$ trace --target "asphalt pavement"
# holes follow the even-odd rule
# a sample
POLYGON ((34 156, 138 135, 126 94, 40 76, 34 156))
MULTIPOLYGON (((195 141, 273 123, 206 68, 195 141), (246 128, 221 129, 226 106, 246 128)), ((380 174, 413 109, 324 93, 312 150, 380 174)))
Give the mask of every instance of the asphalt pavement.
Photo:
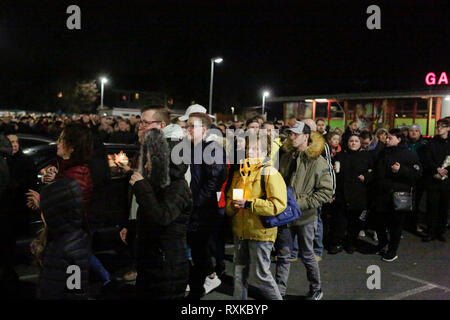
MULTIPOLYGON (((421 300, 450 300, 450 251, 449 243, 437 241, 426 243, 422 242, 421 238, 408 232, 404 232, 398 253, 398 259, 391 263, 382 261, 380 256, 369 252, 365 249, 372 241, 368 238, 360 239, 360 250, 367 253, 356 252, 348 255, 345 251, 335 255, 331 255, 324 251, 323 260, 319 263, 321 274, 324 300, 382 300, 389 299, 400 300, 404 299, 421 300), (369 267, 373 269, 379 268, 379 288, 369 289, 367 285, 368 278, 372 276, 368 284, 375 284, 372 271, 367 272, 369 267)), ((292 262, 289 279, 286 299, 293 300, 302 300, 309 289, 305 269, 302 262, 292 262)), ((233 268, 232 261, 233 245, 228 244, 226 250, 227 255, 226 266, 226 272, 222 279, 222 285, 202 299, 208 300, 231 300, 233 289, 232 283, 233 268)), ((37 266, 30 265, 28 261, 23 261, 16 269, 20 276, 22 287, 18 297, 25 298, 33 298, 38 272, 37 266)), ((128 270, 128 261, 113 251, 98 252, 97 255, 115 276, 119 277, 128 270)), ((100 285, 93 274, 91 278, 93 283, 91 290, 93 298, 98 295, 100 285)), ((122 282, 123 292, 128 292, 134 287, 129 284, 124 287, 122 282)), ((251 300, 254 292, 250 284, 249 296, 251 300)), ((272 272, 276 271, 274 261, 271 266, 272 272)), ((127 297, 125 293, 114 298, 127 297)))
MULTIPOLYGON (((321 273, 322 287, 324 294, 323 300, 379 300, 392 299, 397 300, 406 299, 429 300, 450 300, 450 247, 448 242, 444 243, 437 241, 426 243, 422 242, 421 238, 408 232, 404 232, 398 253, 398 259, 392 262, 383 262, 381 257, 375 254, 356 252, 350 255, 344 251, 335 255, 330 255, 324 250, 323 259, 319 264, 321 273), (367 270, 369 266, 378 266, 380 273, 380 289, 375 288, 369 289, 367 285, 368 278, 374 275, 373 271, 367 270)), ((292 300, 303 299, 310 287, 306 277, 306 269, 301 261, 291 263, 291 266, 286 299, 292 300)), ((232 278, 227 276, 220 287, 205 297, 206 300, 224 300, 232 298, 232 278)), ((366 243, 374 243, 367 238, 360 239, 361 248, 368 247, 366 243)), ((232 262, 227 262, 227 275, 232 275, 232 262)), ((270 266, 273 274, 275 271, 275 262, 270 266)), ((231 246, 226 250, 231 254, 232 250, 231 246)), ((369 281, 370 285, 375 282, 369 281)))

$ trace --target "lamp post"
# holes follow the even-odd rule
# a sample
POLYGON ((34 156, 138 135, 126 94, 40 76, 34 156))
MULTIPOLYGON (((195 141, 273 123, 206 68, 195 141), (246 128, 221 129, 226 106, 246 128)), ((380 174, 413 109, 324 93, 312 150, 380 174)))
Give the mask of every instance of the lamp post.
POLYGON ((104 84, 107 83, 108 80, 104 77, 103 77, 99 80, 101 80, 101 107, 103 107, 104 93, 104 84))
POLYGON ((210 85, 209 104, 209 114, 212 114, 212 104, 213 86, 214 66, 214 63, 220 63, 224 60, 222 58, 218 57, 211 59, 211 70, 210 85))
POLYGON ((264 91, 262 97, 262 115, 264 115, 265 102, 265 98, 269 96, 270 96, 270 92, 268 91, 264 91))

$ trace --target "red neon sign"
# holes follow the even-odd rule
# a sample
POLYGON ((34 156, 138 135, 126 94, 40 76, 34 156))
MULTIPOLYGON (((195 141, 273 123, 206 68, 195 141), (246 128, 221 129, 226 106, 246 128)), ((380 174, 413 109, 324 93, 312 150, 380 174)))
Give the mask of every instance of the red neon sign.
POLYGON ((431 72, 426 75, 425 80, 426 84, 430 86, 434 85, 449 84, 448 78, 446 72, 442 72, 436 84, 436 74, 432 72, 431 72))

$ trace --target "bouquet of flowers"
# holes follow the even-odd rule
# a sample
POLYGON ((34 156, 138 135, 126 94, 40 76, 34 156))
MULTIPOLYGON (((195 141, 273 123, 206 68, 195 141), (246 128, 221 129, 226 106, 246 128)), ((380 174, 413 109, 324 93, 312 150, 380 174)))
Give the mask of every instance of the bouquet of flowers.
MULTIPOLYGON (((443 163, 442 168, 446 168, 446 167, 450 166, 450 156, 447 156, 443 163)), ((448 179, 448 174, 444 176, 439 175, 441 174, 437 174, 434 176, 438 179, 443 180, 448 179)))

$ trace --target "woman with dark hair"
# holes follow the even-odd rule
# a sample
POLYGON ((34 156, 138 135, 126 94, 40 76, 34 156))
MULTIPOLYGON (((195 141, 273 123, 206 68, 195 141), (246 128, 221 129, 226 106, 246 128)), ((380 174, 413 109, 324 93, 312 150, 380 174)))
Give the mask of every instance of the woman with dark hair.
MULTIPOLYGON (((57 165, 46 167, 43 179, 44 183, 51 183, 56 180, 65 179, 71 179, 75 180, 81 190, 83 227, 87 232, 88 228, 88 219, 87 215, 93 191, 93 183, 88 163, 91 159, 93 151, 93 141, 91 131, 88 127, 78 123, 74 123, 66 126, 57 141, 57 165)), ((109 273, 92 253, 89 258, 90 265, 101 278, 103 286, 111 283, 111 278, 109 273)), ((39 209, 40 195, 35 191, 31 190, 28 194, 28 205, 34 209, 39 209)))
POLYGON ((360 219, 362 212, 368 208, 368 185, 372 179, 372 158, 369 152, 361 149, 361 141, 359 135, 351 134, 348 141, 347 149, 337 154, 335 158, 335 168, 337 180, 337 186, 334 205, 336 209, 333 213, 332 220, 330 224, 331 241, 331 246, 328 251, 331 255, 342 251, 344 245, 347 252, 351 254, 355 251, 355 243, 357 239, 359 231, 363 229, 362 223, 360 219))
POLYGON ((404 141, 404 137, 400 129, 391 129, 388 134, 386 146, 381 152, 375 165, 375 173, 374 208, 376 216, 377 233, 379 241, 377 249, 379 254, 383 256, 383 260, 389 262, 398 259, 397 252, 400 242, 406 211, 394 210, 394 192, 411 192, 414 185, 417 180, 421 175, 422 169, 417 154, 408 150, 407 145, 404 141), (387 245, 387 250, 384 249, 387 245), (389 232, 389 239, 388 234, 387 229, 389 232))
POLYGON ((344 149, 347 149, 348 144, 348 140, 352 134, 360 134, 360 132, 358 128, 358 124, 357 121, 351 121, 345 131, 342 136, 341 143, 344 149))
POLYGON ((137 272, 136 285, 138 298, 164 300, 183 299, 188 282, 189 270, 186 236, 192 209, 192 193, 183 176, 189 167, 185 164, 175 165, 170 159, 170 147, 162 132, 157 129, 153 129, 146 134, 142 158, 144 162, 144 175, 136 172, 131 176, 130 183, 136 196, 136 200, 139 206, 137 213, 137 272))
MULTIPOLYGON (((75 123, 66 126, 57 141, 57 151, 56 166, 51 165, 45 168, 45 172, 43 178, 43 183, 52 183, 55 179, 70 178, 76 180, 82 190, 83 202, 83 216, 87 224, 87 211, 92 195, 92 191, 93 187, 91 175, 88 165, 93 152, 93 142, 90 129, 81 124, 75 123)), ((30 204, 36 204, 35 200, 39 198, 37 193, 31 190, 29 200, 30 204)))

